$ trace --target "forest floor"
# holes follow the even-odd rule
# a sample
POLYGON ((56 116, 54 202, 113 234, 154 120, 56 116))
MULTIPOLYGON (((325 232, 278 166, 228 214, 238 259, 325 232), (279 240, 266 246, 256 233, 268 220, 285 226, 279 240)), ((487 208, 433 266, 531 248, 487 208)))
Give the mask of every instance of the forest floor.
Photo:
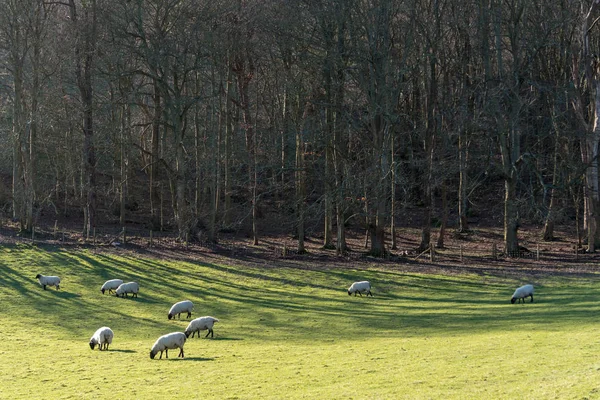
MULTIPOLYGON (((304 254, 297 254, 297 240, 289 235, 278 234, 260 237, 258 245, 254 245, 251 238, 231 233, 220 233, 218 243, 198 242, 182 243, 175 240, 173 236, 155 235, 152 242, 147 234, 130 234, 125 245, 118 235, 105 235, 93 243, 89 239, 86 243, 79 233, 73 230, 67 232, 67 241, 64 235, 52 233, 52 229, 36 232, 35 243, 39 245, 49 244, 64 247, 90 248, 100 252, 117 253, 186 261, 201 261, 206 259, 229 264, 259 266, 267 268, 287 267, 303 269, 333 269, 350 267, 354 269, 385 268, 411 272, 442 274, 471 273, 489 273, 505 275, 572 274, 584 274, 597 272, 600 265, 600 253, 588 254, 579 246, 575 229, 568 227, 557 227, 554 241, 541 241, 541 226, 526 226, 519 229, 519 241, 524 251, 516 257, 507 257, 503 252, 503 230, 495 227, 473 227, 467 234, 460 234, 452 229, 447 230, 443 248, 435 248, 434 256, 428 251, 419 254, 414 250, 419 246, 421 230, 417 228, 399 228, 396 237, 397 248, 389 251, 388 257, 378 258, 367 255, 368 249, 365 245, 365 233, 349 229, 347 233, 348 252, 342 256, 336 254, 335 249, 324 249, 322 236, 306 237, 304 254)), ((31 237, 19 234, 16 225, 4 223, 0 228, 0 243, 32 243, 31 237)), ((432 242, 437 242, 438 230, 432 229, 432 242)), ((390 240, 388 235, 388 250, 390 240)))

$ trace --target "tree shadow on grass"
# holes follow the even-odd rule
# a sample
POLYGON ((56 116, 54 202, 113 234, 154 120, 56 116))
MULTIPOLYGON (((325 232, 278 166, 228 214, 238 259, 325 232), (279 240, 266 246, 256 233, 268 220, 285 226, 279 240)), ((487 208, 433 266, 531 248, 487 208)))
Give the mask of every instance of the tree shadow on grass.
POLYGON ((61 290, 53 291, 51 292, 55 292, 57 297, 59 297, 63 299, 69 299, 80 298, 83 296, 81 295, 82 294, 65 291, 61 290))

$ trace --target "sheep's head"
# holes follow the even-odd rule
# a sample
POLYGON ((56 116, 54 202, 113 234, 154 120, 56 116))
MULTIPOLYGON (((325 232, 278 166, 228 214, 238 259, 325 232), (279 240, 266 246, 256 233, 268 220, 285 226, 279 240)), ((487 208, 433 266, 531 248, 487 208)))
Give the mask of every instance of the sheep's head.
POLYGON ((38 279, 42 277, 42 275, 41 274, 37 274, 35 278, 38 279))
POLYGON ((168 319, 170 320, 174 317, 173 314, 169 313, 168 315, 168 319))
POLYGON ((155 352, 151 350, 150 353, 150 358, 153 359, 155 358, 156 352, 155 352))
POLYGON ((90 348, 93 350, 94 350, 96 344, 95 341, 91 340, 89 343, 90 348))
POLYGON ((350 295, 352 294, 351 291, 348 291, 348 295, 352 296, 350 295))
POLYGON ((184 333, 186 337, 186 339, 189 338, 189 337, 191 333, 191 332, 186 330, 184 333))
POLYGON ((106 293, 105 292, 105 289, 101 289, 102 294, 106 293))
POLYGON ((513 296, 511 299, 511 304, 514 304, 516 300, 515 296, 514 298, 513 296))

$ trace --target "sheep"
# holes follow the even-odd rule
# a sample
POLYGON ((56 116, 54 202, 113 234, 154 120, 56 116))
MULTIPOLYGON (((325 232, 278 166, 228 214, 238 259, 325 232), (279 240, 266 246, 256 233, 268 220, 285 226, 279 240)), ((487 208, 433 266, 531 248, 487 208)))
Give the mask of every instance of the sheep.
POLYGON ((176 313, 178 316, 180 320, 180 314, 183 312, 187 312, 187 318, 191 318, 192 312, 192 310, 194 306, 192 302, 188 300, 185 300, 174 304, 171 308, 168 314, 168 319, 170 320, 175 317, 176 313))
POLYGON ((123 280, 119 279, 114 279, 106 281, 103 285, 102 284, 101 291, 103 295, 107 289, 109 293, 114 293, 112 292, 116 289, 122 284, 123 284, 123 280))
POLYGON ((178 357, 184 358, 184 351, 183 347, 187 339, 186 335, 181 332, 173 332, 159 337, 152 347, 150 353, 150 358, 154 359, 156 354, 160 351, 160 355, 159 359, 162 359, 162 354, 164 350, 166 353, 166 358, 168 358, 168 349, 172 349, 179 348, 180 350, 178 357))
POLYGON ((514 304, 517 300, 517 303, 520 299, 524 304, 524 299, 527 297, 531 297, 531 302, 533 302, 533 297, 534 289, 533 285, 529 284, 520 287, 516 289, 511 299, 511 303, 514 304))
POLYGON ((108 350, 108 347, 112 342, 114 335, 113 331, 108 327, 100 327, 94 334, 91 338, 89 344, 91 349, 94 350, 95 345, 99 345, 99 350, 108 350))
POLYGON ((210 334, 212 339, 214 336, 213 329, 212 329, 215 322, 219 322, 219 320, 213 317, 209 316, 205 316, 203 317, 197 318, 191 321, 185 330, 185 334, 188 339, 191 333, 192 337, 193 338, 197 331, 198 334, 198 338, 200 338, 200 330, 208 330, 207 335, 206 333, 205 339, 210 334))
POLYGON ((354 282, 350 287, 348 290, 348 295, 352 295, 350 294, 354 293, 355 297, 357 292, 362 298, 362 293, 366 293, 367 297, 369 295, 373 296, 371 292, 371 287, 370 282, 366 281, 362 281, 358 282, 354 282))
POLYGON ((44 290, 46 290, 46 286, 55 286, 57 291, 58 290, 60 289, 60 278, 57 276, 45 276, 41 274, 37 274, 35 279, 38 279, 39 284, 42 286, 44 290))
POLYGON ((139 291, 139 284, 136 282, 127 282, 129 283, 124 283, 118 286, 115 292, 115 294, 117 297, 121 295, 123 297, 128 297, 127 295, 128 293, 132 293, 133 297, 137 297, 137 295, 139 291))

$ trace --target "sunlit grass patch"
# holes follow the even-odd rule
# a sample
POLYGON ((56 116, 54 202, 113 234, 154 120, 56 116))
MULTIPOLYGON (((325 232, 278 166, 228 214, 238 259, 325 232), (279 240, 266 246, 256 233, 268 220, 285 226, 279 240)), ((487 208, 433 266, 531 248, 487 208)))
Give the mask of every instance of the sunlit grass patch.
POLYGON ((309 270, 289 268, 266 268, 150 259, 127 253, 120 256, 81 250, 48 249, 22 246, 0 248, 0 377, 0 398, 75 398, 115 397, 120 398, 380 398, 597 398, 600 394, 600 343, 597 326, 600 309, 600 292, 596 277, 536 277, 534 281, 473 273, 452 276, 406 273, 391 269, 354 270, 348 269, 309 270), (186 359, 178 359, 176 350, 171 351, 169 360, 149 360, 149 349, 157 338, 165 333, 184 330, 188 321, 166 319, 170 305, 186 298, 196 303, 193 318, 208 314, 218 318, 214 339, 189 339, 185 345, 186 359), (140 282, 139 298, 122 298, 99 293, 103 281, 113 278, 140 282), (97 327, 107 325, 116 333, 109 352, 91 351, 87 343, 97 327), (509 304, 515 287, 532 282, 536 288, 535 303, 509 304), (365 279, 372 282, 374 297, 347 296, 346 289, 353 281, 365 279), (34 278, 37 273, 61 276, 61 290, 43 290, 34 278))

